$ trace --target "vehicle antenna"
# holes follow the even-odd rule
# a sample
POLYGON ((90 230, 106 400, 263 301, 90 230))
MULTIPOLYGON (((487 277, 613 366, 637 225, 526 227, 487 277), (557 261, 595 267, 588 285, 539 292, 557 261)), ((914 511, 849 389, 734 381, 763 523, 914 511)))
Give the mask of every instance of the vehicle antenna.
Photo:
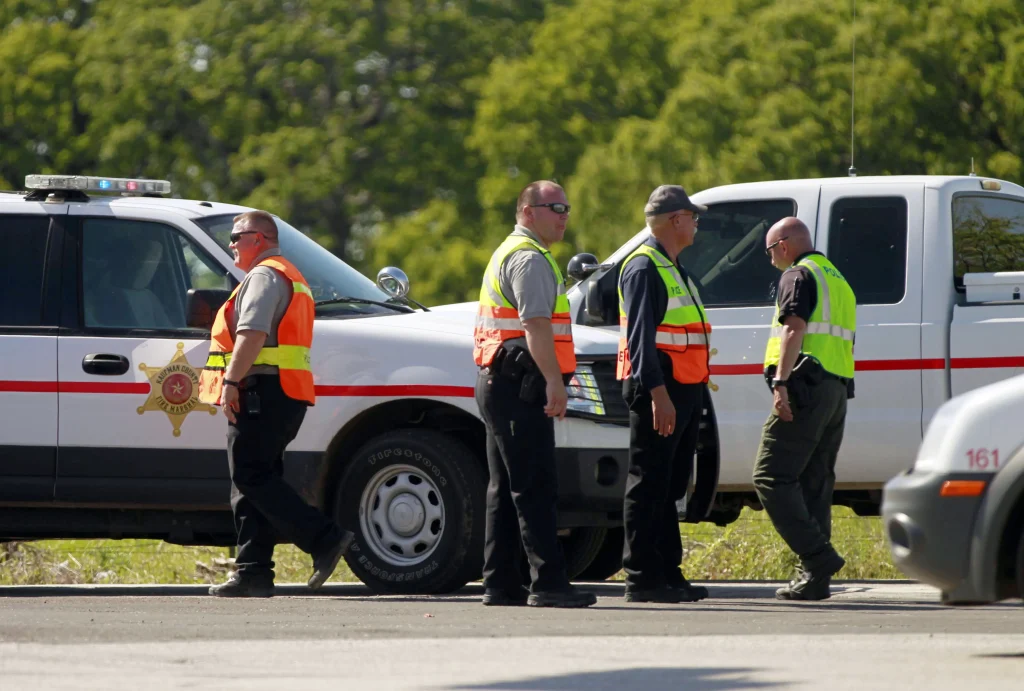
POLYGON ((969 175, 972 177, 976 177, 975 167, 974 162, 974 157, 971 157, 971 170, 969 175))
POLYGON ((848 171, 849 177, 855 177, 857 173, 854 163, 854 148, 855 102, 855 55, 856 33, 856 0, 852 0, 853 17, 852 24, 851 49, 851 135, 850 139, 851 157, 851 164, 848 171))

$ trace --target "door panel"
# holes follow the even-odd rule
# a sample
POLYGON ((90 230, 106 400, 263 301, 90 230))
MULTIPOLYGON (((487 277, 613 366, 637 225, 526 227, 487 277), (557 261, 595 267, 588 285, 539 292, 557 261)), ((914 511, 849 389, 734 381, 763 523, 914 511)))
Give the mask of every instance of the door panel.
POLYGON ((60 279, 59 271, 46 271, 54 254, 59 259, 61 234, 59 223, 52 221, 67 213, 67 205, 17 203, 18 213, 0 215, 0 241, 6 250, 0 254, 0 446, 0 503, 52 501, 56 468, 57 434, 57 312, 52 309, 60 279))
POLYGON ((924 190, 921 184, 884 184, 826 185, 822 187, 817 245, 844 275, 857 295, 857 330, 854 351, 856 396, 849 403, 844 439, 837 467, 837 485, 877 484, 911 465, 921 438, 922 383, 921 336, 921 267, 924 190))
POLYGON ((228 486, 225 447, 226 422, 214 407, 198 402, 198 377, 208 351, 208 333, 185 326, 186 291, 192 287, 231 287, 227 269, 192 242, 182 230, 135 211, 132 218, 92 217, 82 208, 74 233, 79 245, 74 269, 81 272, 81 289, 78 297, 80 330, 60 337, 57 372, 60 383, 60 463, 56 493, 61 501, 187 506, 227 504, 228 486))

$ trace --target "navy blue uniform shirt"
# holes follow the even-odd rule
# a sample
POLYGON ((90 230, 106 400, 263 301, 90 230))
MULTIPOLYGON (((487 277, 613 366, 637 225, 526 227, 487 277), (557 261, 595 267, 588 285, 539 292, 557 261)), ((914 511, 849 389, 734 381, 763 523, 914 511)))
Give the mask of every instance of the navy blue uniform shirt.
MULTIPOLYGON (((633 378, 647 391, 662 385, 673 376, 668 358, 664 359, 669 368, 663 369, 656 346, 656 329, 665 317, 668 301, 667 290, 655 264, 646 255, 631 259, 621 273, 621 283, 624 302, 623 306, 628 318, 627 343, 633 378)), ((644 244, 655 249, 668 258, 668 253, 653 235, 644 244)), ((675 257, 675 264, 685 283, 689 275, 675 257)), ((703 309, 699 307, 702 321, 707 322, 703 309)))

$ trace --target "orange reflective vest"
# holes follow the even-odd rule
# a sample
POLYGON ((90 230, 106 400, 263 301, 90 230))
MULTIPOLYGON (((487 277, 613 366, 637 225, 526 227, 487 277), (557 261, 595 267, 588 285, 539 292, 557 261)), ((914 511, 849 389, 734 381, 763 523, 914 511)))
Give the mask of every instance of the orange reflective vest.
MULTIPOLYGON (((279 325, 277 335, 278 346, 263 347, 253 364, 278 367, 282 389, 288 397, 314 405, 315 401, 314 384, 310 361, 310 349, 313 335, 314 303, 309 285, 294 264, 279 255, 260 261, 259 266, 269 266, 282 274, 292 283, 293 296, 279 325)), ((232 323, 238 285, 218 312, 211 333, 211 345, 206 365, 200 377, 199 400, 211 404, 219 404, 226 370, 230 362, 235 342, 228 325, 232 323)))
POLYGON ((558 286, 551 322, 554 335, 556 357, 562 374, 569 374, 575 372, 576 362, 571 326, 570 311, 563 278, 557 265, 548 250, 530 237, 521 235, 509 235, 493 254, 484 274, 474 332, 474 359, 477 365, 483 367, 490 365, 504 342, 516 338, 524 338, 526 334, 518 312, 501 292, 498 279, 501 266, 517 250, 539 251, 549 263, 558 286))
MULTIPOLYGON (((656 328, 656 348, 669 356, 672 362, 673 378, 680 383, 706 383, 709 377, 708 350, 711 330, 711 326, 704 318, 703 308, 696 288, 688 278, 684 281, 675 264, 659 251, 644 243, 622 262, 623 270, 628 262, 639 256, 647 256, 654 264, 666 288, 668 298, 666 311, 661 323, 656 328)), ((622 290, 620 269, 619 289, 620 333, 618 355, 617 378, 622 380, 630 376, 632 371, 627 342, 627 331, 628 323, 622 290)))

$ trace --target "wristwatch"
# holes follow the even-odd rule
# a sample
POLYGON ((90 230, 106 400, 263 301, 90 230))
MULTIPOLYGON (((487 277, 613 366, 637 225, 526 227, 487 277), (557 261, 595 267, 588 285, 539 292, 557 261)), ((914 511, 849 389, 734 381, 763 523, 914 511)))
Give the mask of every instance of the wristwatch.
POLYGON ((781 386, 786 388, 788 385, 788 380, 776 379, 772 380, 773 389, 781 386))
POLYGON ((239 382, 231 380, 224 379, 223 384, 228 386, 232 386, 236 388, 239 388, 239 382))

